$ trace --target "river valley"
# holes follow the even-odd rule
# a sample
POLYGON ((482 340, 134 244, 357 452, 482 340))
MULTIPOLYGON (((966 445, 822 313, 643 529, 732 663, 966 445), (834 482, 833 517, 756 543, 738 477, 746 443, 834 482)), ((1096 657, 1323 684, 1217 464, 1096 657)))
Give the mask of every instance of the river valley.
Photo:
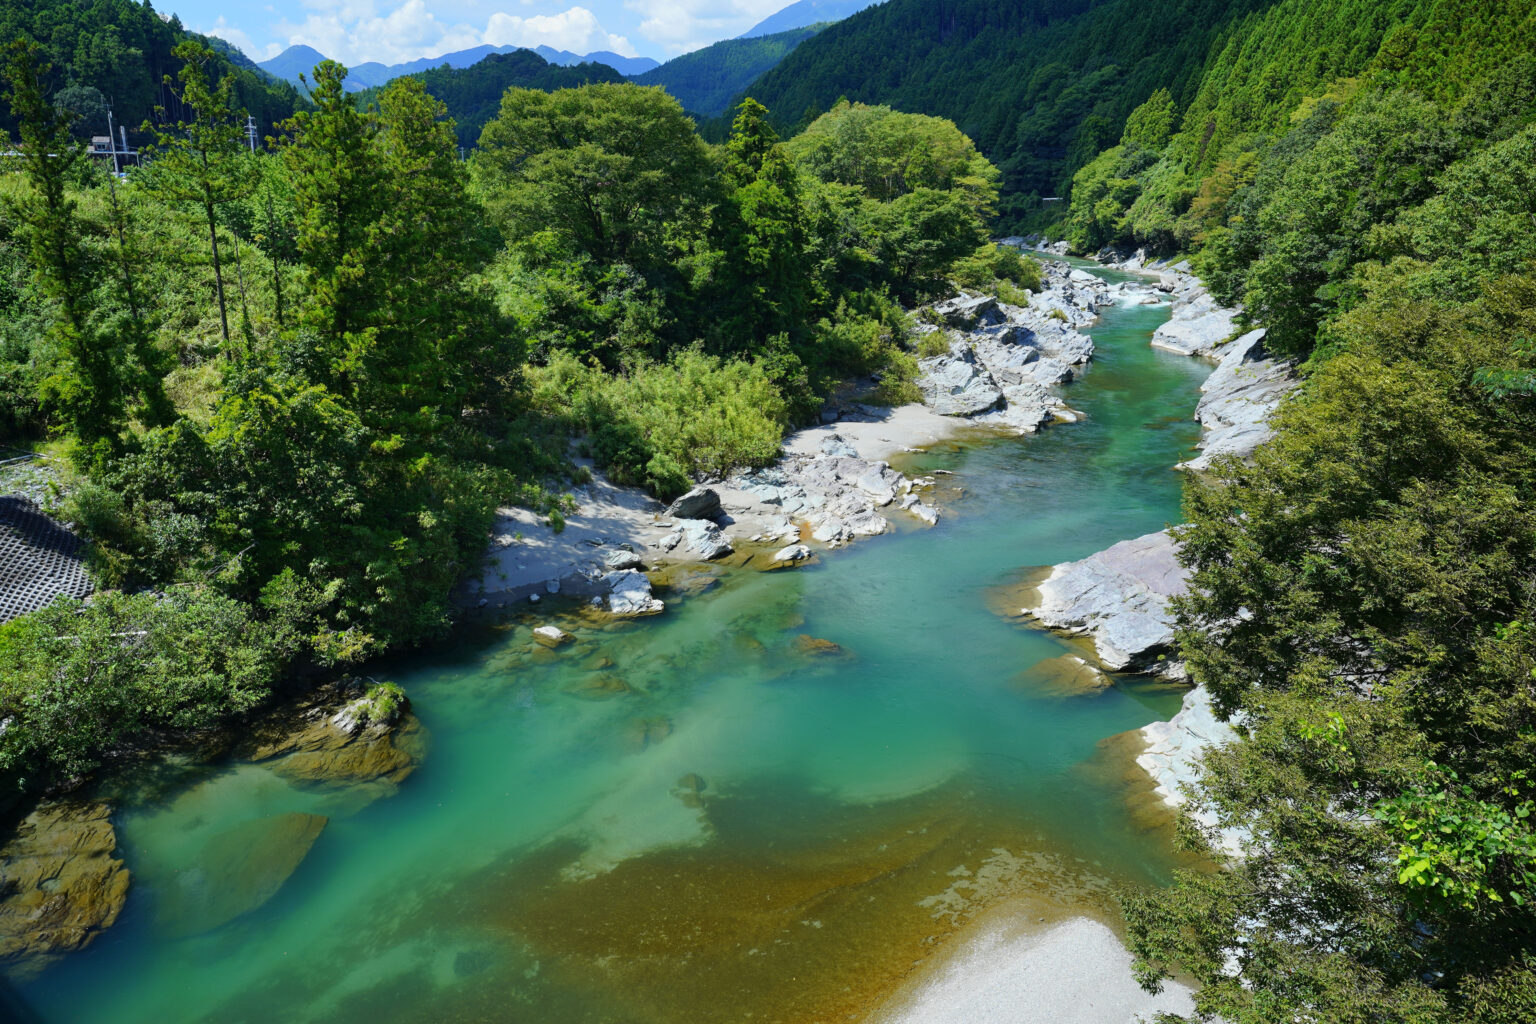
POLYGON ((1179 521, 1180 463, 1201 435, 1192 413, 1210 364, 1151 348, 1147 340, 1169 314, 1167 304, 1112 306, 1090 330, 1097 353, 1065 395, 1086 418, 1022 438, 968 437, 903 457, 909 475, 948 471, 938 527, 911 526, 822 556, 815 564, 769 573, 711 565, 674 571, 661 617, 600 623, 572 605, 465 635, 451 648, 379 668, 408 692, 430 742, 420 767, 393 796, 360 806, 249 764, 221 770, 118 814, 119 853, 135 877, 122 918, 89 948, 48 968, 18 993, 42 1022, 498 1022, 671 1024, 861 1020, 956 928, 984 909, 1011 901, 1041 921, 1081 914, 1109 919, 1115 885, 1165 881, 1174 862, 1166 833, 1134 814, 1103 741, 1176 712, 1180 690, 1139 676, 1078 693, 1062 682, 1062 659, 1082 646, 997 615, 988 596, 1034 568, 1077 558, 1179 521), (209 838, 293 813, 328 818, 308 854, 276 895, 252 912, 190 935, 165 905, 209 838), (556 650, 532 642, 531 628, 551 621, 577 636, 556 650))

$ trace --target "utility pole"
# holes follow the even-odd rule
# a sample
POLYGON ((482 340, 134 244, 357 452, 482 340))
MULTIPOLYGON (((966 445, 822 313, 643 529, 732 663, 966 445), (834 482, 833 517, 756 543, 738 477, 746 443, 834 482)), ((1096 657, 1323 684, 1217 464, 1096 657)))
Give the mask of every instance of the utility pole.
POLYGON ((120 169, 117 148, 117 142, 113 128, 112 114, 110 104, 107 108, 108 132, 108 142, 112 149, 114 172, 114 178, 120 173, 120 169))

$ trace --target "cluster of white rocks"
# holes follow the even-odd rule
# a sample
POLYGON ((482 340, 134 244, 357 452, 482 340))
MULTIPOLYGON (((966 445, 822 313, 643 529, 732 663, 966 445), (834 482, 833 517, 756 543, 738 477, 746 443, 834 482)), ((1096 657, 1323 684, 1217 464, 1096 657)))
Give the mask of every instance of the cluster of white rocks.
POLYGON ((1186 591, 1186 572, 1177 560, 1177 546, 1168 531, 1161 531, 1121 542, 1084 559, 1055 566, 1048 578, 1037 586, 1038 602, 1024 612, 1046 627, 1091 637, 1101 666, 1111 670, 1161 671, 1165 674, 1180 674, 1176 667, 1158 659, 1169 652, 1174 637, 1168 602, 1186 591))
MULTIPOLYGON (((1154 332, 1152 346, 1178 354, 1216 360, 1217 366, 1204 384, 1195 417, 1205 428, 1198 456, 1180 464, 1179 468, 1202 473, 1220 456, 1247 457, 1274 435, 1269 419, 1297 382, 1293 364, 1273 357, 1265 350, 1263 328, 1238 335, 1241 311, 1221 306, 1185 262, 1156 261, 1139 252, 1130 255, 1101 253, 1099 259, 1114 268, 1157 276, 1154 288, 1172 299, 1171 318, 1154 332)), ((1172 648, 1173 625, 1167 602, 1187 589, 1187 575, 1177 561, 1177 545, 1167 530, 1119 543, 1079 561, 1059 564, 1039 587, 1036 605, 1023 611, 1045 626, 1091 637, 1100 663, 1111 670, 1155 671, 1175 679, 1184 676, 1182 665, 1165 660, 1172 648)), ((1156 793, 1172 807, 1185 804, 1184 787, 1195 779, 1201 755, 1212 745, 1228 742, 1236 735, 1231 725, 1216 719, 1207 691, 1197 687, 1186 694, 1182 709, 1169 721, 1152 723, 1140 731, 1145 747, 1136 760, 1154 781, 1156 793)), ((1238 835, 1223 832, 1218 841, 1229 853, 1238 850, 1238 835)), ((1214 818, 1195 816, 1204 826, 1215 827, 1214 818)))

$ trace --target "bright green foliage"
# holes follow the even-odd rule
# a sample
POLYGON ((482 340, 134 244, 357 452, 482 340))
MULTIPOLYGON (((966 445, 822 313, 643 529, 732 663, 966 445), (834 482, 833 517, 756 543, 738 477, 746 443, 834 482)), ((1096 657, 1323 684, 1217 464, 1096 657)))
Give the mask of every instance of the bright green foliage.
POLYGON ((845 253, 827 254, 842 262, 848 250, 868 254, 870 266, 839 268, 833 272, 845 280, 862 271, 902 300, 915 301, 942 288, 945 273, 954 262, 973 253, 986 239, 986 224, 995 207, 997 172, 968 138, 947 120, 844 102, 820 118, 784 147, 799 167, 824 184, 822 200, 829 229, 820 232, 845 253), (852 231, 838 240, 837 222, 851 222, 852 231))
MULTIPOLYGON (((144 131, 154 131, 155 144, 145 148, 145 157, 151 161, 144 176, 147 186, 172 202, 190 203, 200 207, 206 220, 221 327, 225 346, 230 343, 224 276, 220 257, 218 233, 220 208, 240 199, 252 189, 253 168, 244 145, 245 111, 234 109, 234 78, 228 74, 215 86, 208 80, 208 68, 215 63, 213 52, 191 40, 178 45, 174 55, 184 62, 179 76, 181 88, 176 97, 179 106, 194 118, 161 129, 146 121, 144 131)), ((249 311, 244 312, 247 336, 249 332, 249 311)))
POLYGON ((912 0, 876 5, 826 29, 803 43, 747 90, 791 124, 806 110, 827 111, 841 98, 951 119, 1000 168, 1003 178, 1002 227, 1014 231, 1041 216, 1038 196, 1064 196, 1075 171, 1120 138, 1128 114, 1164 87, 1182 113, 1209 54, 1234 32, 1246 14, 1267 7, 1273 0, 1175 0, 1154 4, 1131 0, 1028 0, 1010 3, 981 0, 912 0))
POLYGON ((1536 325, 1536 277, 1492 279, 1471 302, 1422 297, 1435 272, 1401 262, 1370 275, 1354 308, 1329 320, 1330 357, 1315 362, 1305 390, 1279 417, 1280 436, 1247 464, 1228 464, 1187 490, 1184 556, 1193 570, 1191 594, 1177 602, 1180 650, 1221 709, 1242 714, 1245 740, 1209 754, 1201 795, 1223 823, 1251 831, 1244 858, 1217 875, 1182 873, 1171 890, 1134 897, 1127 904, 1133 946, 1150 978, 1173 966, 1201 981, 1201 1009, 1238 1023, 1306 1016, 1329 1020, 1496 1021, 1522 1019, 1536 999, 1536 908, 1529 903, 1533 844, 1523 775, 1536 753, 1536 643, 1529 630, 1508 625, 1532 619, 1530 568, 1536 561, 1536 461, 1525 394, 1500 396, 1477 384, 1481 372, 1531 374, 1534 360, 1526 339, 1536 325))
POLYGON ((0 626, 0 718, 8 724, 0 734, 0 772, 23 779, 78 776, 94 767, 106 752, 146 728, 207 728, 258 705, 278 678, 287 652, 283 640, 285 626, 258 621, 248 606, 212 591, 177 588, 166 594, 100 594, 89 604, 62 599, 48 609, 0 626))
MULTIPOLYGON (((44 58, 60 72, 47 90, 59 105, 84 116, 74 129, 80 138, 107 134, 104 104, 111 101, 115 124, 133 128, 153 116, 156 107, 166 102, 161 83, 166 75, 174 75, 182 64, 172 51, 188 39, 216 51, 219 68, 210 78, 235 75, 235 105, 249 109, 264 130, 291 114, 302 102, 291 84, 275 82, 225 41, 188 32, 175 15, 162 15, 153 4, 139 0, 28 0, 0 5, 0 41, 32 38, 44 49, 44 58)), ((23 115, 0 103, 0 130, 14 134, 23 115)), ((186 113, 172 106, 171 116, 180 120, 186 113)))
POLYGON ((971 256, 955 262, 950 276, 955 284, 963 288, 978 289, 991 289, 1002 283, 1035 292, 1043 288, 1040 264, 1013 246, 986 243, 971 256))
POLYGON ((736 467, 765 465, 777 458, 785 424, 785 405, 763 368, 741 361, 724 361, 692 350, 681 352, 666 364, 643 364, 612 378, 563 354, 536 375, 537 399, 554 413, 568 410, 574 424, 586 434, 592 455, 618 482, 645 485, 666 499, 688 489, 693 476, 725 473, 736 467))
POLYGON ((822 180, 861 187, 869 198, 888 203, 920 191, 959 192, 971 208, 980 218, 990 216, 996 204, 998 172, 978 151, 974 143, 950 122, 940 118, 898 112, 888 107, 841 102, 787 144, 791 158, 822 180))
POLYGON ((485 127, 474 167, 477 186, 488 211, 509 238, 521 239, 540 231, 553 231, 572 256, 585 256, 604 263, 628 263, 644 272, 662 266, 678 254, 673 242, 677 227, 698 219, 709 198, 710 167, 706 149, 676 101, 657 88, 599 84, 547 93, 515 88, 504 94, 499 115, 485 127))
POLYGON ((1121 139, 1121 145, 1136 146, 1150 150, 1161 150, 1168 142, 1175 128, 1177 111, 1169 90, 1160 87, 1145 103, 1133 110, 1126 120, 1121 139))
POLYGON ((320 337, 331 377, 343 379, 353 347, 368 343, 353 336, 366 331, 373 318, 378 292, 365 280, 371 255, 369 230, 385 204, 384 188, 373 153, 378 121, 373 113, 357 111, 344 91, 345 68, 328 60, 317 67, 310 95, 317 109, 300 112, 284 126, 287 131, 282 150, 296 204, 301 213, 296 242, 303 273, 301 323, 320 337))
POLYGON ((56 305, 50 333, 60 355, 51 375, 40 384, 46 400, 64 413, 92 459, 114 446, 125 415, 125 397, 115 364, 122 358, 113 351, 117 341, 98 328, 87 307, 95 276, 80 247, 77 202, 68 192, 74 170, 82 154, 69 133, 68 114, 57 111, 44 97, 39 76, 47 71, 36 45, 18 38, 5 51, 6 101, 22 118, 19 147, 31 193, 9 204, 44 294, 56 305))
POLYGON ((1456 785, 1455 773, 1440 773, 1437 766, 1429 764, 1425 785, 1380 803, 1373 812, 1402 843, 1397 859, 1399 884, 1409 887, 1410 899, 1441 912, 1448 903, 1463 911, 1476 912, 1484 901, 1498 903, 1508 899, 1520 906, 1536 896, 1536 835, 1530 821, 1535 803, 1519 799, 1527 774, 1517 771, 1502 795, 1511 799, 1499 804, 1479 799, 1472 787, 1456 785))

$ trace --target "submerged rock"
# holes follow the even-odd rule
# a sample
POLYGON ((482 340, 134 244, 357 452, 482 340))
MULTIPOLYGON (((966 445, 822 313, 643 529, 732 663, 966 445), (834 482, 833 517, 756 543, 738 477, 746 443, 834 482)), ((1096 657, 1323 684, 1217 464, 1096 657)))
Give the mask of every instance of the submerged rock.
POLYGON ((1037 589, 1037 603, 1022 610, 1045 626, 1091 636, 1102 665, 1113 670, 1152 668, 1158 655, 1168 650, 1173 640, 1173 624, 1167 601, 1186 590, 1185 571, 1177 562, 1177 546, 1166 530, 1123 542, 1079 561, 1059 564, 1037 589))
POLYGON ((696 773, 687 773, 679 779, 673 791, 686 807, 694 808, 703 807, 703 794, 707 786, 705 780, 696 773))
POLYGON ((44 802, 26 816, 0 850, 0 967, 6 975, 21 981, 32 976, 61 954, 85 947, 116 920, 126 899, 131 878, 122 861, 115 858, 116 838, 107 804, 101 803, 44 802))
POLYGON ((589 700, 605 700, 623 696, 633 693, 634 689, 620 677, 610 674, 604 674, 585 679, 566 688, 565 692, 579 698, 589 700))
POLYGON ((536 642, 547 647, 554 648, 562 646, 571 642, 575 639, 573 635, 557 627, 550 625, 535 627, 532 632, 536 642))
POLYGON ((158 921, 166 933, 174 937, 193 935, 209 931, 259 907, 274 896, 302 862, 329 820, 325 817, 311 814, 289 813, 249 821, 211 837, 189 864, 182 866, 159 894, 158 921))
MULTIPOLYGON (((331 712, 338 697, 334 689, 321 690, 297 706, 278 712, 254 726, 252 737, 235 750, 237 755, 252 762, 266 764, 274 773, 290 780, 335 789, 350 789, 366 799, 392 794, 414 769, 425 749, 424 731, 402 697, 395 704, 393 716, 349 715, 331 712)), ((354 700, 342 709, 355 708, 359 702, 354 700)))
POLYGON ((1082 658, 1072 655, 1064 655, 1040 661, 1023 672, 1016 678, 1020 688, 1040 696, 1061 697, 1090 696, 1102 692, 1112 684, 1111 679, 1082 658))
POLYGON ((796 639, 796 647, 800 652, 813 656, 829 656, 840 655, 844 653, 844 649, 836 643, 826 639, 812 636, 808 634, 799 634, 796 639))

